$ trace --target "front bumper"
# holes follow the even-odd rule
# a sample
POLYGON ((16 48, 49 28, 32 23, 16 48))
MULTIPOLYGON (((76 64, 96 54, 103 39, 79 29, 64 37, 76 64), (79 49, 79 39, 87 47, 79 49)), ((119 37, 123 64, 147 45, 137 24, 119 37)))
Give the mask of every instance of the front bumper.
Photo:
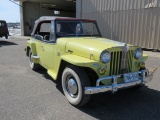
POLYGON ((136 72, 142 75, 143 76, 139 78, 139 80, 128 82, 126 82, 118 84, 117 82, 117 78, 123 78, 124 74, 111 76, 100 78, 97 80, 96 85, 95 87, 85 87, 85 94, 94 94, 104 92, 111 91, 113 93, 117 91, 119 90, 117 89, 122 89, 138 85, 144 85, 146 83, 151 81, 153 77, 153 74, 149 74, 149 71, 147 70, 143 70, 138 72, 136 72), (104 80, 108 80, 110 79, 114 80, 113 81, 111 85, 105 86, 100 86, 100 82, 104 80))

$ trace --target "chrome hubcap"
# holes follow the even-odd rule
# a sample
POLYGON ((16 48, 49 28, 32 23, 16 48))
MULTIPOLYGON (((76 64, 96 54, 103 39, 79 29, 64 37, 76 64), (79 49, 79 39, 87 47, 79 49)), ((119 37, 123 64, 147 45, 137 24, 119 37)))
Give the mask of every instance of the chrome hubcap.
POLYGON ((32 66, 33 62, 32 53, 30 56, 30 62, 32 66))
POLYGON ((77 96, 78 88, 78 87, 76 82, 77 81, 72 78, 70 78, 67 83, 67 90, 70 96, 72 97, 76 97, 77 96))

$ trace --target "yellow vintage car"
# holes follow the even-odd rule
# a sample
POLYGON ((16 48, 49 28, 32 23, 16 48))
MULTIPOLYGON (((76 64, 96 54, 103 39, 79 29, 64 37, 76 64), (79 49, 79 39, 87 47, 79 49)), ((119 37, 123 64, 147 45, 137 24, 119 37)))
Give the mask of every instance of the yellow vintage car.
POLYGON ((70 103, 75 106, 82 106, 86 104, 90 99, 90 95, 93 94, 109 91, 113 93, 118 91, 120 89, 132 87, 136 87, 138 88, 144 85, 148 82, 152 80, 153 74, 149 73, 145 66, 145 60, 149 57, 143 53, 140 47, 108 39, 102 37, 95 20, 83 19, 60 17, 40 17, 36 22, 32 33, 32 37, 28 42, 27 40, 26 54, 29 58, 30 64, 31 69, 38 70, 41 66, 45 68, 50 76, 55 80, 60 80, 62 85, 63 91, 65 96, 70 103))

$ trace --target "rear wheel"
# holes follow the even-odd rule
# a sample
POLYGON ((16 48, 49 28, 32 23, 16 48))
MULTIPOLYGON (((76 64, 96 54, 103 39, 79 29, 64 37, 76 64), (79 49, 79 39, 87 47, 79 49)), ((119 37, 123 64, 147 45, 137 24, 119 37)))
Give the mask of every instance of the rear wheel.
POLYGON ((71 65, 71 66, 66 67, 63 72, 62 77, 62 85, 63 91, 65 95, 65 96, 70 103, 75 106, 79 107, 85 105, 90 99, 90 95, 86 95, 85 92, 85 87, 88 87, 90 84, 89 78, 88 77, 84 70, 78 67, 74 66, 71 65))
POLYGON ((6 33, 5 38, 8 39, 8 34, 7 35, 6 33))
POLYGON ((31 69, 35 71, 39 69, 40 67, 40 65, 35 63, 34 63, 32 55, 32 52, 30 48, 29 53, 29 61, 31 69))

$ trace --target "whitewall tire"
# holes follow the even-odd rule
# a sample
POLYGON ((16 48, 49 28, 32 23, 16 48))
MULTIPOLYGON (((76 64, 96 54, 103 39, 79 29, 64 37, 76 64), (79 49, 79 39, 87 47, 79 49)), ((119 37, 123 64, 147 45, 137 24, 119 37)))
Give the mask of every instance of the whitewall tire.
POLYGON ((32 57, 32 52, 30 48, 29 53, 29 61, 31 69, 35 71, 39 69, 40 65, 39 64, 35 64, 32 57))
POLYGON ((78 67, 74 66, 71 65, 71 66, 66 67, 63 72, 62 77, 62 86, 64 94, 67 99, 72 105, 77 106, 82 106, 86 104, 89 100, 90 99, 90 95, 85 95, 85 87, 88 87, 90 84, 89 79, 87 75, 84 70, 78 67))

